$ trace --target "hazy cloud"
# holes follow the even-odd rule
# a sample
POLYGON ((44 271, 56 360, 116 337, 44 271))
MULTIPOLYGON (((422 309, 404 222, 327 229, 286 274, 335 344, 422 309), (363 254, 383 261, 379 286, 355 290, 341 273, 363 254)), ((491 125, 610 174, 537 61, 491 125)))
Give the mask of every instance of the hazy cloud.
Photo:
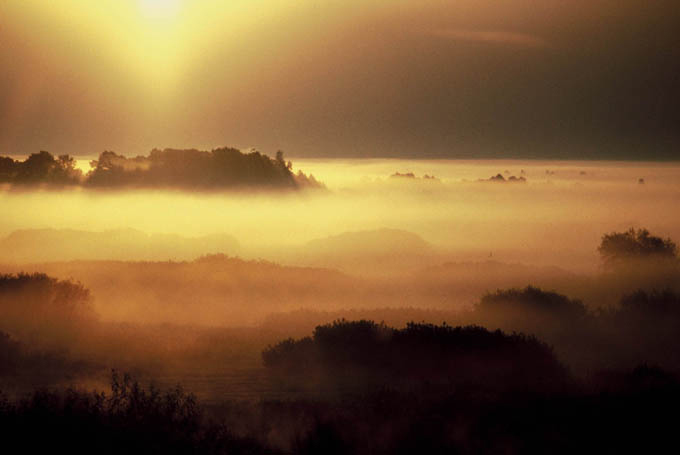
POLYGON ((440 29, 432 31, 431 34, 438 37, 459 41, 464 41, 475 42, 531 48, 548 48, 552 45, 546 40, 538 36, 530 34, 497 30, 477 30, 449 28, 450 29, 440 29))
POLYGON ((678 159, 680 93, 678 87, 680 11, 675 0, 642 1, 580 0, 569 1, 487 0, 385 2, 376 0, 320 4, 311 0, 300 0, 293 9, 272 0, 263 0, 262 7, 242 8, 238 2, 186 2, 174 24, 154 28, 125 2, 64 0, 57 5, 27 0, 0 2, 0 64, 8 70, 0 74, 0 154, 27 155, 41 150, 88 156, 109 149, 136 155, 157 147, 212 149, 221 145, 255 146, 271 154, 281 148, 296 157, 308 156, 605 159, 678 159))

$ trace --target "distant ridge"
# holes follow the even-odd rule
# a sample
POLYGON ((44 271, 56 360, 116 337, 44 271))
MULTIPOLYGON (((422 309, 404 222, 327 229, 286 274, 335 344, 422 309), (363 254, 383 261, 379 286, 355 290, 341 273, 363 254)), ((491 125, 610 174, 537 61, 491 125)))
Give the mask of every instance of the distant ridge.
POLYGON ((382 228, 381 229, 346 232, 332 236, 313 240, 307 243, 300 251, 298 260, 302 263, 317 266, 337 268, 349 273, 370 274, 384 274, 394 272, 404 272, 439 263, 438 255, 433 246, 417 234, 400 229, 382 228))
POLYGON ((381 228, 382 229, 346 232, 332 236, 313 240, 307 243, 307 247, 319 253, 325 252, 350 255, 355 254, 381 254, 390 255, 401 254, 409 252, 422 254, 431 250, 431 245, 415 233, 399 229, 381 228), (356 248, 361 248, 357 252, 356 248))
POLYGON ((149 234, 133 229, 123 229, 98 232, 66 229, 29 229, 15 231, 0 240, 0 261, 20 263, 50 261, 87 260, 182 260, 193 259, 203 254, 219 252, 229 254, 237 254, 240 250, 239 242, 232 236, 225 234, 218 234, 192 238, 169 234, 149 234))

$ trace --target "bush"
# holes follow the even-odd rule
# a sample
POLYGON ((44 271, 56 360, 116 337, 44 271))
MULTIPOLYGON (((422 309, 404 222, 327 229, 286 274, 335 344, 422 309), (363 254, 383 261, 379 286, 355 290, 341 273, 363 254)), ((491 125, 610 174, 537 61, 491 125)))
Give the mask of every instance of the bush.
POLYGON ((646 260, 653 259, 660 260, 676 259, 678 250, 677 245, 669 238, 664 239, 650 234, 649 230, 632 228, 624 232, 612 232, 603 236, 598 250, 605 266, 610 267, 616 267, 632 261, 646 260))
POLYGON ((530 286, 523 289, 515 289, 501 290, 485 295, 475 309, 476 320, 488 327, 531 333, 543 336, 567 329, 572 330, 586 318, 587 314, 586 307, 579 301, 554 292, 544 291, 538 288, 530 286))
POLYGON ((90 292, 79 283, 66 280, 59 280, 41 273, 27 274, 21 273, 17 275, 0 275, 0 330, 4 330, 23 342, 30 342, 38 347, 61 348, 72 345, 79 340, 82 333, 99 319, 93 307, 90 292))
POLYGON ((44 453, 48 452, 77 453, 120 454, 125 453, 210 454, 271 453, 253 441, 231 436, 225 427, 206 420, 203 412, 192 395, 185 393, 180 387, 163 392, 153 387, 143 388, 128 375, 120 376, 113 371, 110 394, 81 391, 70 389, 63 392, 40 390, 17 402, 10 402, 5 399, 0 404, 0 434, 6 447, 20 447, 24 453, 44 453))
POLYGON ((313 378, 323 385, 359 387, 381 385, 399 387, 419 387, 427 383, 446 387, 457 384, 494 389, 520 387, 528 385, 550 387, 566 380, 566 371, 554 356, 551 348, 534 338, 518 334, 507 335, 499 331, 492 332, 477 326, 457 327, 410 323, 403 329, 395 329, 369 321, 340 321, 317 327, 313 336, 297 340, 288 339, 266 349, 262 355, 266 367, 280 375, 302 384, 313 378))

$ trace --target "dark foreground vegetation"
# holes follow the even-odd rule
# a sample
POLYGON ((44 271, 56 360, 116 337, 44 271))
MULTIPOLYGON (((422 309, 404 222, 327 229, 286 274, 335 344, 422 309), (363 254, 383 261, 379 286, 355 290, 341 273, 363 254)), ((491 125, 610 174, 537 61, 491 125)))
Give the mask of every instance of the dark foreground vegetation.
MULTIPOLYGON (((383 376, 383 382, 363 382, 341 390, 333 376, 317 377, 319 387, 285 399, 239 402, 225 401, 205 408, 179 388, 162 391, 152 386, 144 388, 126 376, 122 378, 114 373, 110 392, 101 393, 70 389, 59 391, 38 390, 18 400, 0 399, 0 434, 8 447, 20 447, 25 454, 52 451, 76 453, 298 453, 302 454, 409 453, 521 454, 526 453, 652 453, 679 450, 674 413, 680 403, 680 383, 674 374, 644 364, 628 372, 611 372, 584 380, 572 380, 561 373, 551 387, 536 387, 535 377, 553 376, 556 363, 542 344, 526 338, 485 331, 479 328, 413 327, 400 331, 364 321, 340 323, 317 328, 318 345, 328 343, 323 337, 332 337, 334 349, 321 349, 336 375, 354 367, 382 371, 380 353, 369 346, 386 342, 368 342, 369 349, 355 360, 344 356, 342 345, 352 350, 353 341, 340 336, 355 331, 378 333, 388 329, 396 336, 416 336, 421 347, 404 354, 401 365, 414 365, 421 380, 404 388, 398 381, 412 373, 397 366, 395 378, 383 376), (488 356, 504 354, 515 360, 528 345, 537 355, 529 355, 520 367, 528 369, 508 385, 505 375, 489 370, 484 381, 458 384, 455 368, 448 369, 453 375, 447 384, 432 385, 420 356, 433 357, 421 348, 437 346, 457 358, 479 354, 481 339, 488 356), (316 393, 327 388, 336 388, 336 394, 316 393), (422 330, 428 331, 427 342, 422 343, 422 330), (337 368, 332 356, 340 356, 337 368)), ((309 380, 293 370, 280 369, 280 362, 291 361, 299 370, 318 365, 317 353, 303 349, 313 360, 294 350, 270 349, 264 353, 270 363, 275 352, 274 376, 283 375, 291 382, 309 380)), ((461 361, 461 369, 470 364, 461 361)), ((435 371, 432 379, 441 378, 435 371)))
POLYGON ((236 437, 230 434, 226 427, 208 419, 192 395, 184 392, 181 388, 165 391, 153 387, 145 388, 127 375, 122 377, 113 372, 110 393, 87 392, 70 388, 63 391, 39 390, 18 401, 9 401, 0 396, 0 434, 6 448, 13 447, 23 453, 66 453, 111 454, 140 453, 193 454, 244 454, 271 453, 254 440, 236 437))
POLYGON ((361 394, 347 395, 336 401, 305 401, 270 403, 270 407, 287 414, 289 419, 304 417, 309 424, 308 430, 292 444, 293 451, 300 453, 510 453, 616 453, 676 451, 679 445, 673 431, 678 420, 669 416, 680 402, 679 383, 664 372, 644 365, 632 371, 608 378, 606 388, 593 383, 574 385, 559 392, 543 393, 528 389, 511 393, 495 394, 480 390, 455 389, 445 393, 432 392, 428 387, 410 393, 389 388, 377 389, 361 394))
POLYGON ((284 160, 283 153, 279 151, 274 159, 255 151, 244 153, 237 149, 226 147, 209 151, 167 149, 163 150, 153 149, 149 155, 130 158, 108 151, 101 153, 98 159, 91 162, 92 170, 85 175, 76 166, 75 159, 67 154, 56 157, 45 151, 33 154, 23 161, 15 160, 9 157, 0 157, 0 184, 5 183, 17 187, 29 187, 39 185, 50 187, 81 186, 92 188, 158 188, 204 190, 243 189, 293 189, 322 186, 312 175, 308 176, 300 171, 296 174, 292 172, 292 163, 284 160))
MULTIPOLYGON (((485 294, 468 312, 356 309, 352 320, 326 321, 342 312, 300 312, 270 317, 263 325, 239 331, 219 328, 141 325, 106 322, 100 318, 89 291, 81 284, 40 274, 0 275, 0 390, 0 435, 8 448, 19 445, 25 453, 50 451, 84 453, 459 453, 472 454, 677 452, 680 444, 675 436, 680 393, 680 302, 677 248, 671 240, 658 238, 641 229, 604 235, 600 250, 603 260, 602 288, 624 296, 613 305, 591 306, 578 299, 534 286, 510 287, 485 294), (85 384, 102 391, 96 380, 112 366, 136 370, 152 379, 166 368, 209 372, 232 367, 237 354, 247 357, 252 350, 261 356, 267 391, 247 401, 216 394, 203 404, 178 388, 142 387, 128 376, 113 375, 110 392, 88 392, 85 384), (396 327, 377 321, 381 315, 401 322, 421 318, 446 318, 448 323, 412 322, 396 327), (306 329, 317 317, 325 321, 306 329)), ((192 264, 208 273, 216 267, 237 279, 243 263, 210 256, 192 264)), ((272 272, 284 270, 265 262, 257 267, 267 283, 272 272)), ((177 276, 186 272, 185 266, 175 265, 177 276)), ((308 280, 326 277, 317 270, 308 280)), ((294 275, 279 276, 279 280, 296 280, 294 275)))
POLYGON ((426 384, 431 388, 452 386, 494 390, 501 386, 504 390, 529 388, 540 389, 559 387, 567 379, 566 370, 557 360, 549 347, 536 339, 519 334, 507 335, 499 331, 492 332, 477 326, 457 327, 409 323, 406 328, 400 330, 366 320, 354 322, 339 321, 316 328, 312 337, 295 340, 289 339, 270 347, 263 352, 264 364, 280 377, 293 378, 295 385, 305 385, 318 391, 320 386, 355 389, 377 384, 408 389, 426 384))
POLYGON ((289 387, 292 383, 306 390, 298 401, 267 404, 269 412, 280 412, 308 423, 310 429, 290 447, 301 453, 606 453, 678 448, 673 429, 678 419, 667 417, 680 402, 680 383, 675 375, 656 367, 642 365, 630 370, 607 371, 585 378, 575 378, 564 369, 547 346, 533 338, 488 331, 478 327, 458 327, 411 324, 404 329, 397 330, 367 321, 338 322, 316 328, 313 337, 281 342, 263 352, 264 364, 289 387), (339 394, 317 393, 330 385, 339 394))

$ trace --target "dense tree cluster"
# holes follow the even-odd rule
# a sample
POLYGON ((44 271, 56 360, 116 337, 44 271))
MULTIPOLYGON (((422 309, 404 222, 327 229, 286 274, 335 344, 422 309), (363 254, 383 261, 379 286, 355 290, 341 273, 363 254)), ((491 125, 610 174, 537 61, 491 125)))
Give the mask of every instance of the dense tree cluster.
POLYGON ((634 261, 645 260, 649 259, 653 260, 677 259, 678 246, 669 238, 665 239, 657 236, 651 235, 647 229, 638 229, 630 228, 628 231, 607 233, 603 236, 598 250, 605 265, 609 267, 616 267, 634 261))
POLYGON ((22 312, 33 312, 35 318, 40 313, 73 318, 77 315, 90 315, 92 311, 90 291, 77 282, 59 280, 42 273, 36 273, 30 274, 20 273, 16 275, 10 274, 0 275, 0 313, 7 319, 7 313, 16 310, 22 312))
POLYGON ((15 275, 9 274, 0 275, 0 310, 8 310, 16 306, 19 311, 40 313, 45 312, 58 314, 71 317, 75 314, 85 315, 92 311, 90 292, 78 282, 59 280, 42 273, 36 273, 30 274, 20 273, 15 275))
POLYGON ((318 372, 321 376, 342 382, 367 384, 376 381, 393 385, 428 382, 441 385, 462 384, 505 388, 531 385, 558 384, 565 378, 565 371, 549 347, 536 339, 519 334, 508 335, 498 331, 489 331, 479 326, 455 327, 440 325, 409 323, 404 329, 395 329, 366 320, 352 322, 342 320, 316 328, 312 337, 296 340, 288 339, 263 351, 263 360, 267 367, 285 372, 305 371, 306 376, 318 372), (503 376, 502 384, 498 379, 503 376))
POLYGON ((42 150, 41 152, 32 154, 24 161, 15 160, 9 157, 0 156, 0 184, 5 183, 22 186, 23 185, 33 185, 44 184, 57 186, 76 185, 80 184, 83 176, 81 171, 75 167, 75 162, 74 158, 68 155, 62 155, 56 158, 50 153, 42 150))
POLYGON ((555 292, 545 291, 532 286, 528 286, 523 289, 508 289, 486 294, 475 308, 475 315, 489 327, 500 327, 508 329, 533 333, 549 331, 553 332, 558 328, 567 324, 572 326, 581 322, 587 315, 586 307, 580 301, 571 299, 555 292))
POLYGON ((479 182, 498 182, 503 183, 508 182, 512 183, 515 182, 526 183, 526 178, 522 176, 518 177, 514 176, 510 176, 507 180, 503 175, 499 173, 498 174, 487 179, 480 179, 479 182))
POLYGON ((283 152, 278 151, 275 160, 257 151, 245 153, 233 148, 220 148, 210 151, 165 149, 161 150, 155 149, 147 156, 128 158, 111 151, 102 152, 98 159, 90 162, 92 170, 85 175, 75 167, 75 160, 67 154, 56 158, 47 152, 33 154, 23 161, 17 161, 7 157, 0 157, 0 182, 19 186, 40 185, 56 186, 77 185, 94 188, 162 188, 216 190, 223 189, 284 189, 315 188, 324 186, 311 175, 307 176, 299 170, 296 175, 292 170, 292 163, 284 161, 283 152))
POLYGON ((22 340, 32 340, 44 347, 62 346, 68 342, 74 342, 98 317, 92 304, 92 300, 89 290, 79 283, 68 280, 59 280, 42 273, 26 274, 22 273, 17 275, 0 275, 0 321, 2 321, 2 329, 22 340))

